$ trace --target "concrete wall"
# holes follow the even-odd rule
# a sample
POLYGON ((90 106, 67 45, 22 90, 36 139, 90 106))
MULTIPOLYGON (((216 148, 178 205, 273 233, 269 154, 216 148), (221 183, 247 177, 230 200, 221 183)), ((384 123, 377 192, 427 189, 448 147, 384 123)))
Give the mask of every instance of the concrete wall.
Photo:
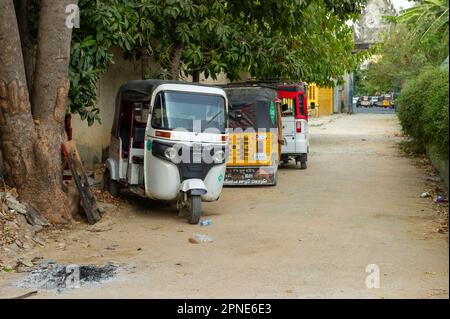
POLYGON ((344 76, 343 92, 342 99, 343 105, 343 109, 340 111, 346 113, 351 111, 352 102, 353 82, 353 74, 346 73, 344 76))
POLYGON ((341 109, 343 101, 343 91, 344 89, 342 85, 338 85, 334 87, 333 92, 333 113, 341 113, 342 110, 341 109))
POLYGON ((141 70, 140 63, 125 61, 120 50, 116 49, 114 52, 114 59, 115 63, 111 65, 107 73, 102 76, 98 84, 98 93, 97 106, 100 110, 102 124, 96 123, 89 128, 86 121, 82 121, 78 115, 74 115, 72 121, 73 133, 73 137, 85 165, 90 168, 95 164, 101 163, 105 156, 109 142, 114 112, 116 94, 120 86, 126 82, 132 80, 141 79, 141 70))

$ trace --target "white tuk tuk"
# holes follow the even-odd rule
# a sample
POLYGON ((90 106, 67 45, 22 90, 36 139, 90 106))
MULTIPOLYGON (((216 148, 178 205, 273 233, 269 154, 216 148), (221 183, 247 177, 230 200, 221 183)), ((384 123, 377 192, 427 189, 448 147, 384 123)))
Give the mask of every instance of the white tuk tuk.
POLYGON ((199 222, 201 215, 201 201, 217 201, 222 191, 226 168, 227 124, 227 98, 225 92, 220 88, 203 85, 161 80, 141 80, 128 82, 120 88, 116 101, 116 107, 109 152, 104 175, 104 187, 114 196, 118 196, 121 188, 127 188, 134 193, 157 200, 176 201, 178 209, 187 211, 189 223, 195 224, 199 222))
POLYGON ((278 97, 281 101, 282 105, 282 117, 283 127, 284 145, 282 146, 281 157, 282 162, 286 164, 288 163, 290 158, 294 159, 296 163, 300 163, 300 169, 307 169, 308 155, 310 150, 307 100, 306 89, 303 83, 299 83, 292 83, 279 85, 277 89, 278 97))

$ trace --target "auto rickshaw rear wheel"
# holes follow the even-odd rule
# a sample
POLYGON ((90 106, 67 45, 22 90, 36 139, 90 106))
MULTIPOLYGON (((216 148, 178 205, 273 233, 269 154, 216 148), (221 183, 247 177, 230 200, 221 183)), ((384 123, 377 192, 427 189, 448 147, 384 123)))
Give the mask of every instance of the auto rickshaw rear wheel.
POLYGON ((202 212, 201 207, 201 196, 199 195, 190 195, 189 202, 189 216, 188 220, 190 224, 198 224, 200 221, 201 216, 202 212))
POLYGON ((108 169, 106 169, 103 176, 103 188, 104 190, 109 192, 113 197, 119 197, 120 193, 120 184, 116 181, 111 179, 111 177, 110 173, 108 169))
POLYGON ((300 162, 300 169, 307 169, 307 164, 308 158, 307 154, 303 154, 299 156, 296 159, 296 163, 300 162))

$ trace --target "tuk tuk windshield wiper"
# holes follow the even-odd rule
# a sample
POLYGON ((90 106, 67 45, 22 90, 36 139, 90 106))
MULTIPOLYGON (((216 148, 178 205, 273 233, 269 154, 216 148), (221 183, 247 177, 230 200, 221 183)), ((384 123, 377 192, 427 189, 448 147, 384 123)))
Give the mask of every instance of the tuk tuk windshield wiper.
POLYGON ((205 124, 208 125, 215 120, 218 116, 222 114, 223 111, 221 110, 209 120, 207 120, 209 121, 205 124))

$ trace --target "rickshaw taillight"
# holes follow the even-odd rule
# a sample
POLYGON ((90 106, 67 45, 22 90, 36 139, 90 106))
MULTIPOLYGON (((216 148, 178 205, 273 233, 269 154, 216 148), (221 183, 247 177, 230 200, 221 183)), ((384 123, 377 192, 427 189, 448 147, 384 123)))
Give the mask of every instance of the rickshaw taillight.
POLYGON ((301 133, 302 131, 302 125, 301 121, 296 121, 296 131, 297 133, 301 133))
POLYGON ((171 134, 170 132, 156 131, 155 133, 156 137, 169 138, 167 139, 171 138, 171 134))
POLYGON ((227 140, 227 136, 226 135, 222 135, 222 142, 226 142, 227 140))

